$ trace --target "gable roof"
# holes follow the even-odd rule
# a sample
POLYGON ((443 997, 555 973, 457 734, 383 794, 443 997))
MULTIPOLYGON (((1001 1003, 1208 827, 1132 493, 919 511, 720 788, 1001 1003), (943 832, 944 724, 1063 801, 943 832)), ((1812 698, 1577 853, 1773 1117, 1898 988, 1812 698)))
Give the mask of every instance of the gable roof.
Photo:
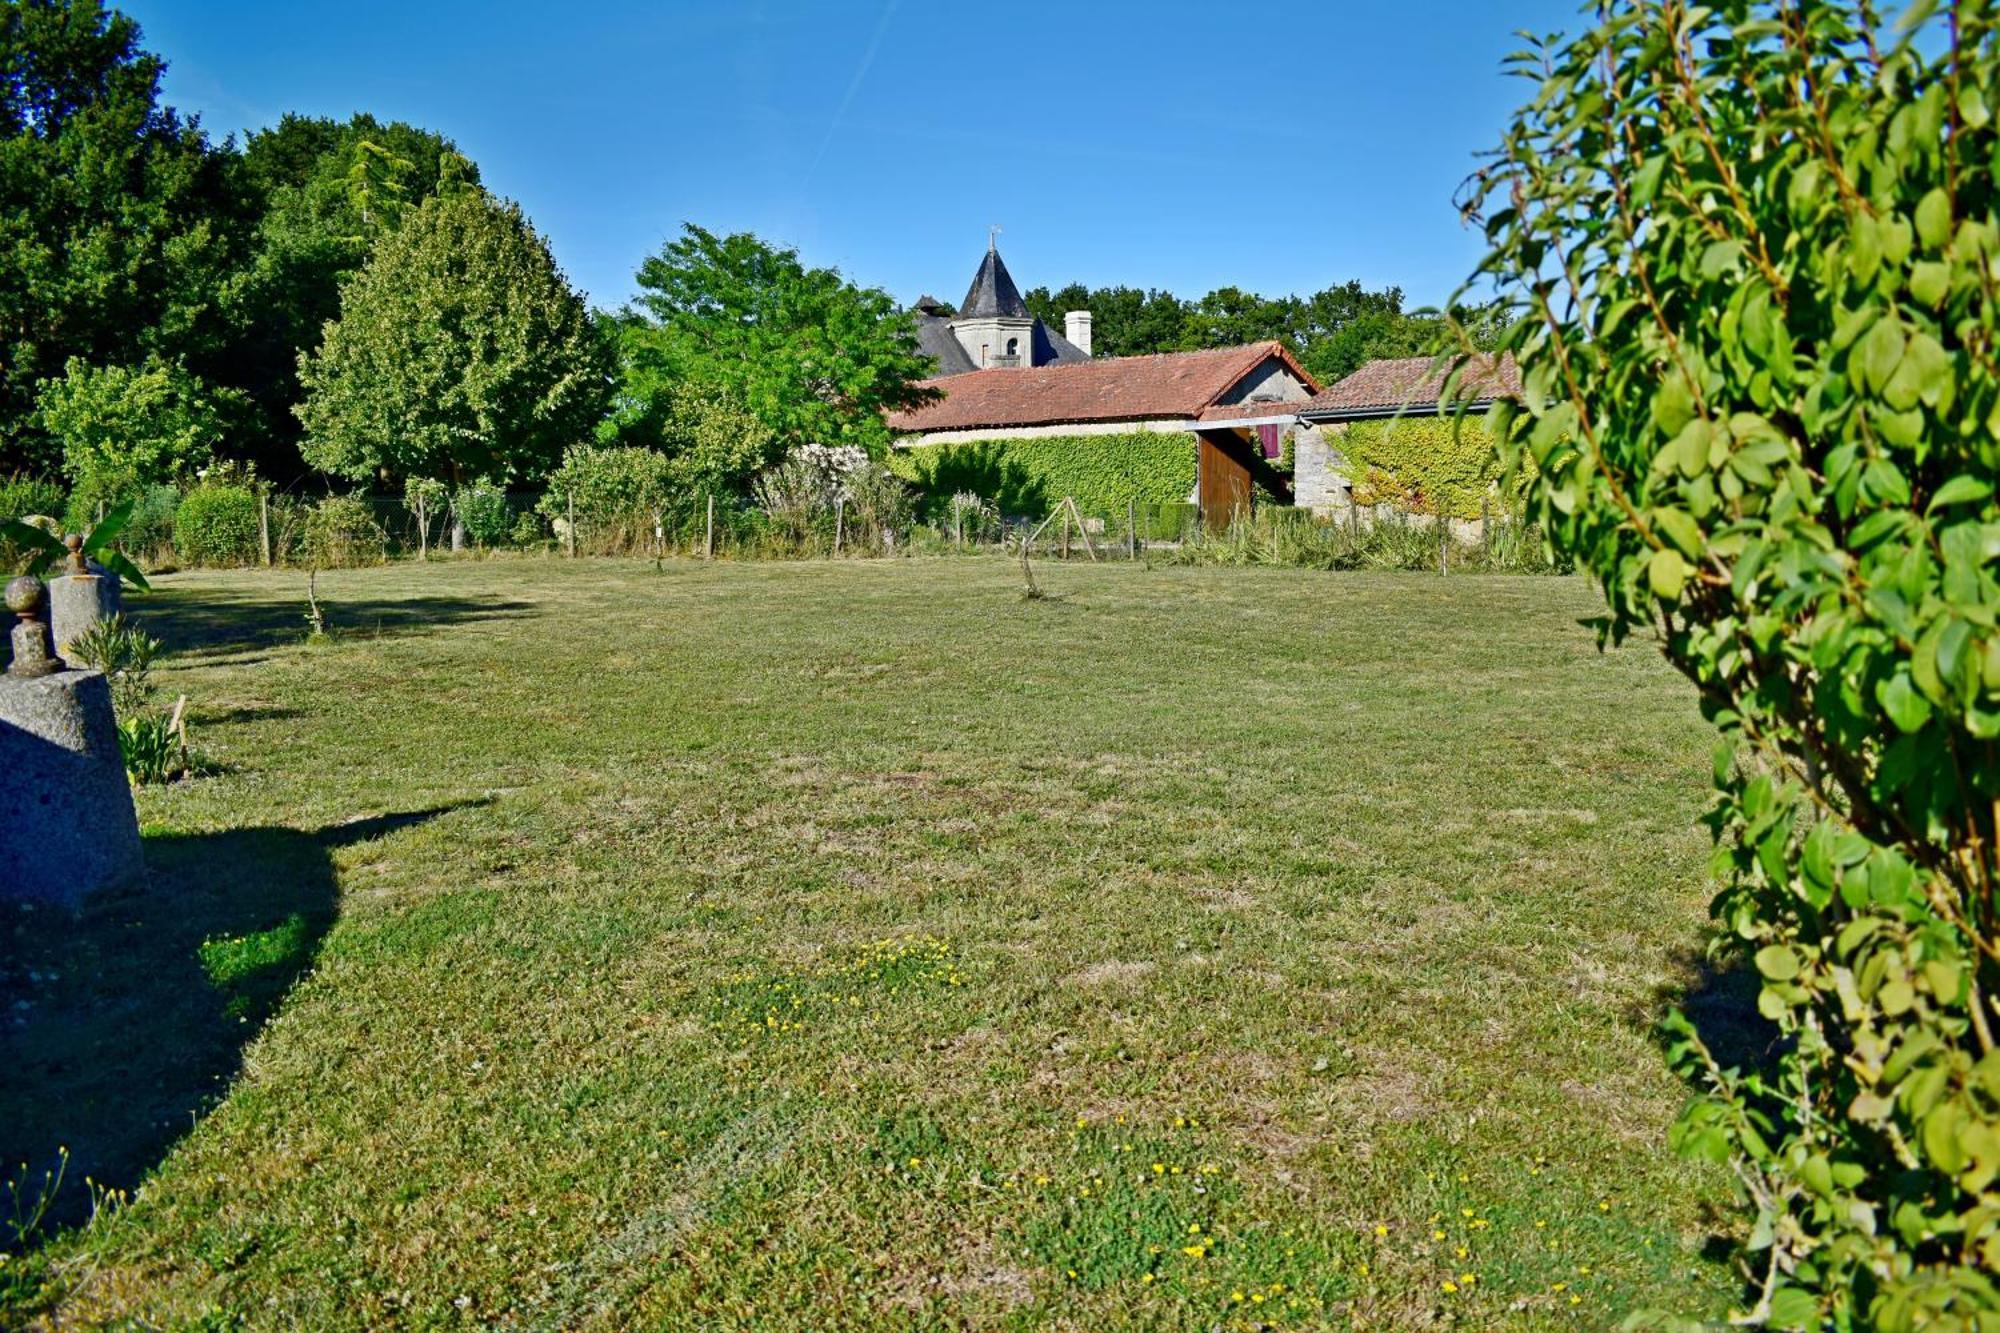
POLYGON ((989 248, 959 309, 958 319, 993 318, 1028 318, 1030 313, 996 249, 989 248))
POLYGON ((1463 361, 1464 368, 1449 406, 1483 412, 1498 398, 1517 397, 1522 390, 1518 369, 1511 355, 1474 354, 1464 357, 1423 357, 1374 360, 1317 395, 1300 409, 1300 416, 1313 421, 1332 421, 1394 415, 1405 412, 1438 410, 1448 374, 1463 361))
POLYGON ((995 368, 925 381, 945 396, 922 407, 891 414, 887 424, 900 433, 1130 420, 1194 419, 1251 372, 1275 356, 1310 386, 1311 380, 1280 343, 1269 341, 1237 347, 1121 358, 1091 359, 1032 368, 995 368))

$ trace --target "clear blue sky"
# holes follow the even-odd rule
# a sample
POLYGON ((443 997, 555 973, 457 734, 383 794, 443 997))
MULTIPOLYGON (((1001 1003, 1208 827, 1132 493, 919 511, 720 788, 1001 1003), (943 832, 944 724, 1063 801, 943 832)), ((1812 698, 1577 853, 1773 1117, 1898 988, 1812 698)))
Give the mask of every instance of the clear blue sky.
POLYGON ((1480 247, 1451 209, 1451 194, 1527 87, 1497 72, 1515 29, 1575 29, 1579 0, 1302 0, 1298 3, 1110 3, 973 5, 944 0, 762 0, 738 4, 609 0, 299 4, 257 0, 120 0, 169 64, 166 97, 218 135, 271 125, 286 110, 342 118, 359 109, 444 132, 479 164, 488 187, 522 202, 574 281, 603 306, 625 301, 636 264, 689 219, 715 230, 750 230, 910 302, 923 292, 958 301, 997 222, 1008 264, 1022 287, 1069 282, 1163 287, 1189 297, 1229 283, 1267 294, 1311 291, 1348 278, 1403 287, 1413 305, 1441 301, 1476 260, 1480 247))

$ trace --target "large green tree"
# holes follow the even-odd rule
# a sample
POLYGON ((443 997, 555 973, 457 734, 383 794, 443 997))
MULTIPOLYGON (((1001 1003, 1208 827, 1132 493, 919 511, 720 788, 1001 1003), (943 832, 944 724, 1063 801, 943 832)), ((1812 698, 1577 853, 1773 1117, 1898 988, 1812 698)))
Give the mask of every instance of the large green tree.
POLYGON ((380 239, 396 229, 403 215, 435 192, 478 186, 478 170, 443 136, 399 122, 385 123, 362 113, 345 122, 287 114, 276 126, 248 137, 236 169, 256 216, 248 260, 221 295, 229 321, 230 341, 218 365, 197 365, 213 378, 242 389, 256 408, 236 449, 254 459, 265 474, 282 480, 299 471, 298 421, 292 409, 300 399, 299 355, 317 346, 325 325, 339 314, 341 284, 360 268, 380 239))
POLYGON ((670 392, 716 393, 766 424, 779 451, 803 443, 854 444, 879 453, 890 440, 883 413, 928 401, 931 393, 917 384, 935 369, 916 349, 912 321, 880 290, 855 286, 833 269, 805 267, 793 250, 774 247, 749 234, 719 236, 691 224, 638 270, 639 298, 615 323, 624 372, 620 392, 620 415, 633 419, 665 416, 660 406, 670 392))
POLYGON ((1673 1135, 1684 1150, 1731 1166, 1745 1197, 1746 1321, 1787 1328, 2000 1329, 2000 495, 2000 7, 1988 0, 1912 8, 1888 26, 1870 0, 1743 0, 1704 8, 1671 0, 1605 0, 1579 39, 1530 44, 1514 61, 1533 89, 1466 199, 1493 247, 1481 273, 1524 318, 1507 336, 1524 374, 1523 410, 1497 409, 1493 424, 1531 480, 1537 521, 1603 588, 1602 634, 1650 633, 1692 684, 1723 737, 1714 762, 1718 953, 1756 981, 1759 1011, 1779 1029, 1758 1060, 1712 1045, 1688 1016, 1671 1024, 1670 1054, 1698 1090, 1673 1135))
POLYGON ((245 250, 249 213, 225 155, 213 149, 197 125, 158 103, 163 61, 141 48, 138 25, 95 0, 0 0, 0 350, 0 470, 54 471, 59 449, 34 416, 40 381, 62 375, 72 357, 97 365, 133 365, 152 355, 195 362, 218 351, 228 338, 217 296, 245 250))
POLYGON ((363 268, 342 288, 339 319, 327 326, 322 344, 300 358, 305 458, 324 472, 352 479, 519 482, 538 478, 557 465, 566 447, 589 439, 610 393, 610 358, 585 306, 518 207, 470 187, 432 196, 406 214, 399 227, 379 242, 363 268))

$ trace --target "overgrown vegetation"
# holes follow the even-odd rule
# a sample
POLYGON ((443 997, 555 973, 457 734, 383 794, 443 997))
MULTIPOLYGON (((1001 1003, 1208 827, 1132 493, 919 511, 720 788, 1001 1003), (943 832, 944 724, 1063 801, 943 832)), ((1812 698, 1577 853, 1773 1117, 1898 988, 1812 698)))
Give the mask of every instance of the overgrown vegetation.
POLYGON ((1195 486, 1196 447, 1193 435, 1177 432, 1144 432, 1131 434, 1037 437, 896 448, 888 456, 889 467, 917 487, 932 515, 948 509, 952 495, 967 491, 987 499, 1007 516, 1040 518, 1065 496, 1073 497, 1085 511, 1096 514, 1124 513, 1130 501, 1143 505, 1185 502, 1195 486))
POLYGON ((1365 506, 1392 505, 1408 512, 1470 520, 1514 507, 1499 487, 1501 461, 1483 415, 1414 415, 1348 423, 1332 440, 1342 455, 1355 502, 1365 506))
POLYGON ((1714 762, 1718 953, 1761 978, 1760 1008, 1784 1036, 1757 1065, 1718 1055, 1685 1016, 1674 1024, 1673 1058, 1699 1091, 1675 1133, 1684 1151, 1733 1166, 1746 1198, 1746 1318, 1780 1327, 1989 1328, 2000 1324, 2000 804, 2000 534, 1996 267, 2000 265, 2000 10, 1987 3, 1915 6, 1890 30, 1868 3, 1755 3, 1704 9, 1650 0, 1614 0, 1593 31, 1567 44, 1534 45, 1515 61, 1536 91, 1468 192, 1493 248, 1482 268, 1525 319, 1508 339, 1526 374, 1526 414, 1495 419, 1518 464, 1533 463, 1534 516, 1602 585, 1606 639, 1651 628, 1725 736, 1714 762))

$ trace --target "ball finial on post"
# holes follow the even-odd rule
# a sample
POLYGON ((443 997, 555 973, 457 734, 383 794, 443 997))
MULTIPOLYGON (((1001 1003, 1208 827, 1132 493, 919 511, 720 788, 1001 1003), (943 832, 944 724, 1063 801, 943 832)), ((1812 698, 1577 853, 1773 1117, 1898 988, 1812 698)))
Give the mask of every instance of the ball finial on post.
POLYGON ((5 603, 18 619, 11 633, 12 659, 7 674, 19 678, 32 678, 46 676, 62 669, 62 664, 51 651, 45 614, 46 589, 38 578, 24 574, 8 582, 5 589, 5 603))

